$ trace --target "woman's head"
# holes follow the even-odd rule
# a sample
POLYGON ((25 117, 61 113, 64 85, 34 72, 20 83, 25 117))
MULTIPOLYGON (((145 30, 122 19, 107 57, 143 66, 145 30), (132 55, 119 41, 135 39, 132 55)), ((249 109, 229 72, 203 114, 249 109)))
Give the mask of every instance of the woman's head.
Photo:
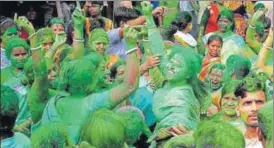
POLYGON ((58 32, 63 32, 65 28, 64 23, 64 21, 60 18, 54 17, 56 18, 52 18, 49 23, 49 26, 54 33, 55 34, 60 33, 58 32))
POLYGON ((7 41, 7 45, 5 46, 6 50, 6 55, 11 62, 12 66, 13 66, 19 69, 23 69, 24 65, 27 61, 29 56, 29 51, 30 47, 25 40, 22 39, 18 37, 12 37, 11 39, 7 41))
POLYGON ((211 35, 208 40, 207 43, 208 53, 211 57, 219 57, 220 55, 220 51, 222 47, 223 41, 221 36, 217 35, 211 35))
POLYGON ((171 23, 173 27, 175 27, 174 29, 185 32, 189 32, 192 28, 192 22, 191 24, 192 19, 191 15, 187 12, 186 11, 179 13, 176 17, 174 21, 171 23))
POLYGON ((121 60, 119 60, 119 61, 112 65, 111 70, 110 68, 111 75, 110 73, 110 77, 113 81, 114 79, 117 84, 121 84, 122 83, 124 79, 125 67, 125 61, 121 60))
POLYGON ((235 23, 234 16, 232 11, 228 9, 225 9, 221 11, 218 17, 218 21, 219 31, 223 33, 229 31, 233 31, 235 27, 235 23))
POLYGON ((108 48, 109 44, 109 39, 107 34, 104 30, 104 29, 97 28, 97 29, 92 30, 91 34, 89 36, 88 40, 88 44, 89 48, 93 50, 98 53, 103 55, 104 54, 106 49, 108 48))
POLYGON ((181 81, 182 80, 188 80, 195 76, 196 77, 201 68, 201 57, 193 51, 191 49, 182 47, 183 46, 174 46, 172 49, 171 53, 169 56, 168 62, 165 64, 164 73, 168 81, 177 82, 181 81))
POLYGON ((126 139, 125 122, 122 117, 121 117, 116 113, 112 111, 105 109, 99 109, 94 112, 90 114, 85 122, 82 127, 80 135, 80 142, 82 141, 86 141, 93 146, 97 148, 122 148, 124 144, 126 139))
POLYGON ((59 74, 58 79, 59 84, 58 89, 67 91, 74 95, 76 93, 88 95, 89 94, 93 91, 95 86, 97 82, 96 69, 92 61, 86 58, 82 58, 80 59, 74 60, 67 62, 63 63, 59 74))
POLYGON ((46 51, 53 45, 54 41, 55 37, 54 39, 55 36, 53 32, 50 28, 41 28, 43 29, 39 29, 37 32, 37 35, 38 41, 41 46, 41 49, 44 51, 46 51))
POLYGON ((139 17, 140 16, 140 12, 138 10, 130 8, 124 7, 117 7, 114 11, 115 21, 115 25, 118 27, 123 27, 125 23, 126 25, 127 23, 127 21, 135 19, 139 17))
POLYGON ((211 89, 214 90, 219 89, 222 85, 223 78, 225 66, 223 64, 217 63, 218 64, 214 64, 210 69, 208 75, 209 73, 208 77, 211 89))

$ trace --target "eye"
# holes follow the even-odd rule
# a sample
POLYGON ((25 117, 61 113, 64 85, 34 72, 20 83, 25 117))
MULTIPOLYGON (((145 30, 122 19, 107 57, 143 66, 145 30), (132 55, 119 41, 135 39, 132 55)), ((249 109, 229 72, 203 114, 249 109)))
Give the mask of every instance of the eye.
POLYGON ((242 104, 245 106, 247 106, 251 105, 252 102, 250 101, 245 102, 242 104))
POLYGON ((256 100, 256 104, 261 104, 265 103, 261 100, 257 101, 256 100))

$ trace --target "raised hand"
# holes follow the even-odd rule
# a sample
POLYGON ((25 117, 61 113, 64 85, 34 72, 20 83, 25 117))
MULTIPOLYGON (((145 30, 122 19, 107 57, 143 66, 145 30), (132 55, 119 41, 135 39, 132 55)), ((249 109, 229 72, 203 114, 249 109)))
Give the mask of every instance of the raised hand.
POLYGON ((145 1, 141 2, 142 13, 145 15, 151 15, 152 14, 153 6, 149 1, 145 1))
POLYGON ((82 28, 84 24, 85 20, 85 16, 82 10, 81 9, 81 8, 79 0, 76 1, 77 4, 75 9, 72 15, 73 23, 74 23, 74 27, 79 28, 79 27, 82 28))
POLYGON ((65 44, 67 37, 65 32, 64 31, 57 34, 56 35, 54 44, 53 45, 52 44, 53 48, 57 48, 60 47, 60 46, 65 44))
POLYGON ((127 25, 126 25, 124 29, 124 38, 126 42, 127 48, 128 50, 133 48, 136 47, 136 43, 138 35, 137 29, 136 31, 134 28, 133 28, 127 25))
POLYGON ((30 34, 34 33, 35 31, 35 30, 31 22, 29 22, 29 20, 24 16, 17 17, 17 13, 15 13, 14 17, 14 21, 17 25, 20 29, 21 28, 26 31, 30 34))
POLYGON ((253 15, 251 19, 251 22, 254 23, 263 17, 267 11, 267 8, 260 8, 260 9, 256 11, 253 15))
POLYGON ((158 54, 151 56, 147 56, 145 62, 144 63, 146 68, 148 69, 158 66, 160 63, 160 54, 158 54))

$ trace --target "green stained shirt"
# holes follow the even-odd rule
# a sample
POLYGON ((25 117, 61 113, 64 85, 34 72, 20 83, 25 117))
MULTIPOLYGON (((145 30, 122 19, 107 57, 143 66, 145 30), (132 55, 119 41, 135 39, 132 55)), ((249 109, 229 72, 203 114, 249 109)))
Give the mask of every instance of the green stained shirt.
MULTIPOLYGON (((82 98, 68 98, 71 97, 67 94, 59 94, 51 98, 48 102, 46 107, 45 107, 41 121, 42 124, 50 122, 54 122, 66 124, 68 126, 69 132, 69 133, 75 144, 79 141, 80 130, 88 114, 100 108, 104 108, 111 109, 110 98, 110 92, 108 91, 104 91, 106 92, 92 94, 88 96, 81 99, 82 98)), ((38 124, 40 124, 39 121, 38 124)))

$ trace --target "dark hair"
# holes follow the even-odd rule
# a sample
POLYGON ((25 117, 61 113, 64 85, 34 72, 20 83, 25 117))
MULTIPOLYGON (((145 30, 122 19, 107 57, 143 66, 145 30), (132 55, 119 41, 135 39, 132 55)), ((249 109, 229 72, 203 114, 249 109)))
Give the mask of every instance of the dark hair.
POLYGON ((242 78, 248 75, 250 71, 251 65, 251 63, 249 59, 248 58, 241 55, 232 55, 230 56, 229 56, 226 62, 226 67, 229 72, 233 72, 237 77, 242 78))
POLYGON ((242 98, 246 97, 246 92, 260 91, 264 91, 265 93, 265 83, 260 80, 257 74, 253 73, 252 73, 247 76, 247 77, 243 79, 241 83, 237 85, 237 86, 234 93, 236 97, 240 96, 242 98))
POLYGON ((216 34, 211 35, 208 39, 207 44, 208 46, 212 41, 216 40, 220 42, 222 46, 223 42, 223 40, 221 36, 216 34))
POLYGON ((112 66, 110 70, 111 73, 110 76, 111 79, 115 79, 116 77, 117 72, 117 68, 122 65, 125 65, 125 61, 124 60, 120 60, 118 61, 114 64, 112 66))
POLYGON ((1 98, 0 122, 0 131, 1 135, 4 133, 8 134, 12 134, 12 130, 14 126, 17 116, 19 109, 19 98, 15 91, 11 88, 7 86, 1 85, 1 98))
POLYGON ((270 21, 269 17, 264 17, 263 22, 264 29, 269 29, 271 26, 271 19, 270 21))
POLYGON ((89 21, 91 25, 89 26, 91 26, 89 30, 90 30, 90 32, 95 29, 97 28, 101 28, 104 29, 105 25, 105 23, 103 19, 101 18, 97 18, 93 19, 95 18, 90 18, 89 21))
POLYGON ((103 1, 89 1, 93 4, 94 4, 98 5, 103 6, 103 1))
POLYGON ((140 16, 140 12, 138 10, 130 8, 122 7, 118 7, 114 10, 115 24, 116 26, 120 26, 119 25, 121 21, 126 21, 138 18, 140 16))
POLYGON ((235 19, 234 18, 233 11, 229 9, 225 9, 221 11, 219 15, 217 20, 219 21, 220 17, 222 16, 226 16, 227 19, 231 22, 232 22, 232 27, 231 25, 232 32, 234 30, 235 26, 235 19))

